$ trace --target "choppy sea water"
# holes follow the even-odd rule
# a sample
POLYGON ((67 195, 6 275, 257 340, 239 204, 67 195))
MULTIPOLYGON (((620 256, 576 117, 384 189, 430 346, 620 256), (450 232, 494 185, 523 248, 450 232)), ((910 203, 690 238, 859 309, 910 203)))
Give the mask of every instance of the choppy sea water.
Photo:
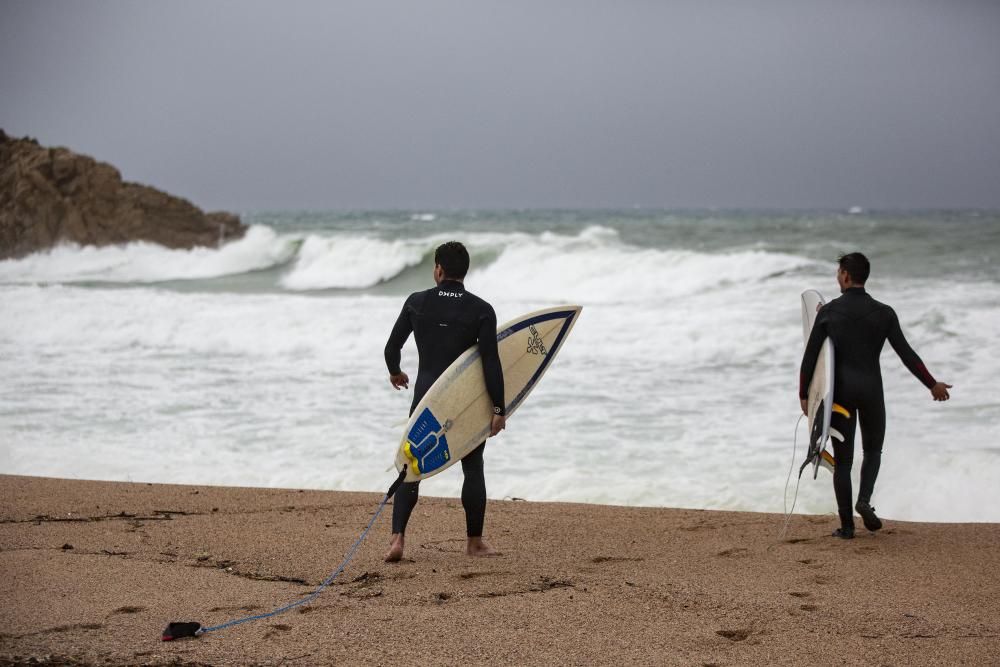
MULTIPOLYGON (((955 384, 950 403, 936 403, 887 346, 882 357, 889 420, 883 464, 873 503, 888 518, 933 521, 1000 521, 1000 442, 1000 361, 1000 213, 686 212, 613 211, 393 212, 247 214, 251 229, 244 239, 218 249, 172 251, 143 243, 102 249, 67 246, 0 266, 0 473, 93 479, 377 491, 392 482, 391 465, 411 396, 391 389, 381 353, 406 294, 430 286, 433 249, 444 240, 461 239, 474 255, 466 287, 494 304, 501 322, 528 311, 563 303, 583 304, 584 312, 547 376, 486 452, 488 495, 498 498, 781 512, 798 414, 797 374, 802 348, 799 294, 808 287, 836 297, 835 258, 844 251, 863 250, 874 262, 868 291, 897 310, 906 336, 937 378, 955 384)), ((802 480, 796 512, 823 513, 836 511, 828 472, 802 480)), ((423 494, 458 496, 462 478, 458 468, 425 482, 423 494)), ((404 350, 403 368, 415 374, 417 357, 411 341, 404 350)), ((803 456, 805 424, 800 428, 795 468, 803 456)))

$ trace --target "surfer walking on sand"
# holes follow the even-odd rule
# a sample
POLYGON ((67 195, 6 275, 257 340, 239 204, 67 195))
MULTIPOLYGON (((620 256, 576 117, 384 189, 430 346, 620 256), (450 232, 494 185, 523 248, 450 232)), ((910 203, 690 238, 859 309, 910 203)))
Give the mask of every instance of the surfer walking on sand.
MULTIPOLYGON (((505 428, 504 382, 496 338, 497 321, 494 309, 489 303, 465 289, 463 282, 470 265, 469 253, 462 243, 452 241, 441 245, 435 251, 433 275, 436 287, 411 294, 407 299, 386 343, 384 354, 392 386, 398 390, 409 387, 409 377, 400 369, 401 349, 412 332, 418 349, 418 373, 410 411, 411 415, 427 391, 440 375, 469 347, 478 344, 488 393, 494 407, 489 436, 494 436, 505 428)), ((483 465, 485 441, 461 460, 464 478, 461 497, 467 524, 467 554, 473 556, 489 556, 497 553, 482 537, 487 497, 483 465)), ((397 562, 403 558, 405 532, 409 518, 418 500, 419 481, 402 484, 396 493, 393 508, 391 544, 385 558, 385 562, 397 562)))
POLYGON ((833 535, 848 540, 854 536, 851 471, 853 462, 855 429, 860 422, 863 451, 859 494, 855 508, 860 515, 867 530, 877 531, 883 526, 870 503, 879 469, 886 424, 883 388, 879 360, 881 349, 887 339, 908 370, 929 389, 934 401, 948 401, 951 385, 936 381, 903 336, 896 313, 892 308, 873 299, 864 288, 870 272, 870 261, 861 253, 855 252, 840 257, 837 275, 841 296, 822 307, 818 312, 805 349, 801 365, 799 395, 803 412, 807 412, 807 391, 823 342, 829 336, 835 351, 833 405, 830 430, 835 460, 833 480, 841 526, 833 535))

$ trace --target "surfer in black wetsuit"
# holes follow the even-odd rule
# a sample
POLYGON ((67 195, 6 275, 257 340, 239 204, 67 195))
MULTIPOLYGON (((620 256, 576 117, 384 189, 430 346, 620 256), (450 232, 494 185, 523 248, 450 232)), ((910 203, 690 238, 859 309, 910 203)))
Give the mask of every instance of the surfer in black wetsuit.
POLYGON ((823 341, 829 336, 835 349, 834 401, 830 432, 836 460, 833 479, 841 525, 833 536, 849 539, 854 537, 851 474, 853 460, 855 427, 860 422, 863 450, 859 495, 855 508, 862 517, 866 528, 872 531, 880 529, 882 524, 870 502, 879 468, 886 423, 883 389, 879 360, 881 349, 887 340, 910 371, 929 389, 935 402, 949 400, 949 385, 935 380, 905 339, 895 313, 891 307, 876 301, 866 292, 864 286, 870 271, 869 260, 860 252, 840 257, 837 278, 842 294, 819 310, 807 343, 801 365, 799 395, 803 412, 807 412, 807 392, 823 341))
MULTIPOLYGON (((433 275, 437 287, 411 294, 407 299, 386 343, 384 354, 392 386, 397 389, 408 387, 409 377, 400 369, 401 349, 412 331, 419 355, 417 378, 410 410, 411 414, 433 383, 466 349, 478 343, 488 393, 494 406, 489 436, 494 436, 505 428, 504 386, 496 339, 497 317, 490 304, 466 290, 463 281, 470 264, 469 253, 460 242, 447 242, 436 249, 433 275)), ((467 523, 467 555, 488 556, 496 553, 482 537, 486 503, 486 493, 483 466, 485 441, 461 460, 464 478, 461 496, 467 523)), ((401 484, 394 497, 391 548, 385 555, 386 562, 398 562, 403 556, 405 530, 411 513, 417 502, 419 482, 401 484)))

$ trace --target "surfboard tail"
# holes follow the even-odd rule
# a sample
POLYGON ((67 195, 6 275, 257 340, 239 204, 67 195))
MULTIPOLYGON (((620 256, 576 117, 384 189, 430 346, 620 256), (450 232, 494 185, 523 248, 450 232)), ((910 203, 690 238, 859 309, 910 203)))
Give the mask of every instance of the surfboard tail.
POLYGON ((814 468, 814 480, 818 475, 818 470, 821 468, 825 469, 832 474, 836 466, 836 461, 834 455, 825 448, 817 452, 810 452, 800 466, 799 477, 811 463, 814 468))

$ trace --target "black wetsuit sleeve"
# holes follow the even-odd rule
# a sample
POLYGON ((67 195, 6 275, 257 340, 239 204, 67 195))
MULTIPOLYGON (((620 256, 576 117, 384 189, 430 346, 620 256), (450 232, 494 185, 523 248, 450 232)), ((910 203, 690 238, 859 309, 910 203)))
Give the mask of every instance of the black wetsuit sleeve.
POLYGON ((805 347, 800 369, 799 398, 805 400, 808 396, 808 388, 811 381, 823 342, 828 336, 826 328, 826 319, 822 311, 817 316, 805 347))
POLYGON ((499 357, 496 336, 497 322, 495 312, 492 307, 487 306, 480 318, 478 337, 478 344, 484 372, 485 383, 494 408, 494 414, 501 415, 506 415, 506 411, 504 399, 504 379, 499 357))
POLYGON ((907 342, 903 334, 896 313, 892 311, 887 339, 908 370, 916 377, 929 389, 937 383, 920 358, 907 342))
POLYGON ((400 373, 401 349, 412 331, 412 323, 410 318, 411 296, 405 303, 393 327, 384 349, 384 358, 390 375, 396 375, 400 373))

